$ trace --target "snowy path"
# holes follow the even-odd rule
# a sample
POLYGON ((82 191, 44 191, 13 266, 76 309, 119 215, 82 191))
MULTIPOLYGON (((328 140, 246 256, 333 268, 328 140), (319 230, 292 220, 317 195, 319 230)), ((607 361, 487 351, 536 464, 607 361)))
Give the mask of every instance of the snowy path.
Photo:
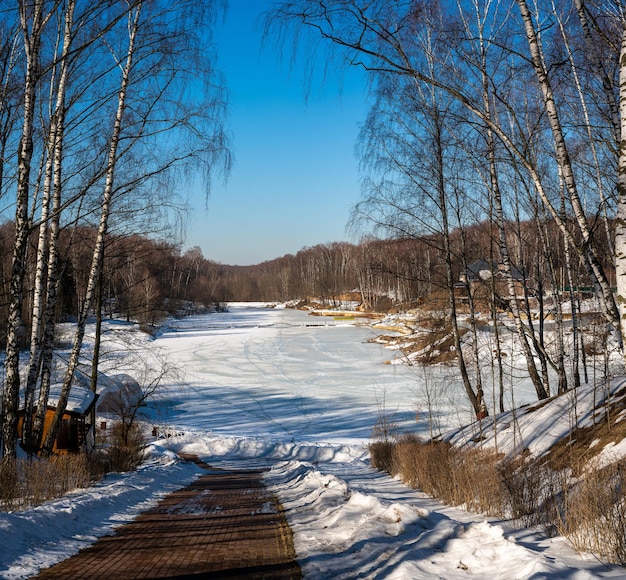
POLYGON ((306 579, 325 579, 386 578, 393 579, 446 579, 489 578, 499 580, 530 578, 562 579, 624 578, 624 570, 616 567, 610 568, 592 558, 582 560, 562 538, 549 539, 542 537, 539 531, 507 529, 506 523, 493 522, 455 508, 444 506, 363 465, 345 464, 326 465, 314 469, 291 465, 275 473, 277 489, 283 489, 283 499, 295 537, 295 544, 306 579), (296 483, 302 477, 307 483, 296 483))

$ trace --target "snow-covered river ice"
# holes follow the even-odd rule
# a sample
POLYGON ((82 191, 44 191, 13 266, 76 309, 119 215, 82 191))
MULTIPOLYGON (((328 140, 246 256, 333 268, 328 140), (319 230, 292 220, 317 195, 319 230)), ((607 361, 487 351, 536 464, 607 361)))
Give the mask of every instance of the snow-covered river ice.
POLYGON ((370 327, 324 317, 312 316, 302 311, 233 305, 229 312, 191 317, 173 322, 169 330, 155 341, 165 360, 175 361, 181 373, 179 380, 184 386, 180 393, 172 383, 167 391, 168 404, 161 407, 160 421, 173 427, 208 430, 220 435, 259 436, 300 441, 354 442, 367 440, 382 413, 405 430, 429 433, 431 417, 438 426, 457 426, 470 420, 470 410, 453 378, 456 369, 431 371, 428 383, 433 391, 428 405, 424 372, 414 367, 389 363, 398 353, 369 341, 376 334, 370 327), (452 416, 449 410, 457 406, 452 416))
MULTIPOLYGON (((172 321, 168 329, 154 342, 165 362, 152 365, 156 371, 161 363, 176 367, 180 374, 161 391, 163 400, 154 421, 168 428, 210 431, 220 435, 261 436, 282 440, 351 443, 367 441, 382 415, 401 430, 429 436, 472 422, 472 413, 455 365, 425 368, 391 363, 402 355, 371 340, 377 332, 368 325, 332 317, 312 316, 307 312, 281 308, 264 308, 235 303, 228 312, 198 316, 172 321)), ((536 400, 527 379, 515 386, 515 404, 536 400)), ((487 360, 483 369, 486 393, 490 401, 492 383, 487 360)))

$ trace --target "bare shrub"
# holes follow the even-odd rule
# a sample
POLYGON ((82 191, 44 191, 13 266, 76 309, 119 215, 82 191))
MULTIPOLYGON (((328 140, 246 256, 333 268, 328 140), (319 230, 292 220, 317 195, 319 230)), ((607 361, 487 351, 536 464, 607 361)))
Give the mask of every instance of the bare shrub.
POLYGON ((382 393, 376 393, 377 409, 377 419, 376 423, 372 429, 371 437, 378 440, 383 443, 387 443, 394 440, 398 431, 398 425, 396 419, 396 412, 390 412, 386 407, 386 391, 383 389, 382 393))
POLYGON ((5 456, 0 462, 0 507, 4 510, 9 510, 13 508, 18 492, 17 462, 13 459, 5 456))
POLYGON ((559 532, 568 537, 578 551, 591 552, 609 561, 622 564, 626 564, 626 463, 620 462, 602 468, 591 466, 576 483, 565 490, 560 520, 558 524, 559 532))
POLYGON ((441 442, 424 442, 414 435, 405 435, 398 439, 394 447, 392 462, 397 472, 407 484, 452 505, 463 505, 468 509, 492 515, 501 515, 503 511, 501 483, 498 468, 499 457, 495 452, 472 449, 460 449, 441 442))
POLYGON ((417 483, 417 487, 426 493, 439 498, 446 503, 453 503, 455 482, 450 458, 451 448, 449 444, 438 442, 428 442, 415 445, 416 456, 413 461, 414 472, 409 478, 417 483))
POLYGON ((506 507, 502 491, 502 484, 498 467, 500 456, 492 451, 472 449, 460 449, 443 442, 433 441, 425 442, 415 435, 406 434, 384 445, 380 442, 371 444, 370 451, 373 465, 393 475, 399 475, 406 484, 451 505, 464 505, 467 509, 491 515, 503 515, 506 507))
POLYGON ((84 488, 90 485, 92 481, 92 476, 89 465, 89 456, 85 454, 70 454, 72 455, 59 456, 53 457, 50 463, 62 474, 62 479, 61 484, 67 490, 84 488))
POLYGON ((144 457, 145 439, 144 433, 141 427, 135 423, 130 426, 120 421, 114 424, 108 435, 103 448, 95 459, 100 464, 99 467, 104 473, 111 472, 121 472, 134 470, 140 464, 144 457))
POLYGON ((418 436, 410 434, 406 434, 398 439, 393 450, 394 466, 404 482, 408 485, 414 488, 420 487, 419 476, 419 468, 418 464, 422 459, 420 455, 420 447, 424 444, 418 436))
POLYGON ((511 516, 515 519, 520 519, 527 525, 532 525, 538 523, 538 509, 541 503, 542 471, 536 464, 528 460, 528 455, 526 453, 506 459, 501 462, 499 468, 500 477, 506 494, 511 516))
POLYGON ((0 466, 0 506, 4 510, 16 510, 38 505, 44 502, 61 496, 78 488, 86 487, 91 483, 92 479, 89 467, 89 458, 85 455, 54 456, 49 460, 34 458, 26 460, 4 460, 0 466))
POLYGON ((61 495, 67 491, 64 484, 66 479, 65 474, 60 471, 65 467, 61 461, 52 463, 52 459, 49 461, 34 458, 30 460, 20 462, 20 479, 19 494, 24 507, 37 505, 61 495))
POLYGON ((384 471, 392 475, 396 475, 396 469, 394 463, 394 443, 390 441, 377 441, 369 444, 369 450, 372 467, 379 470, 384 471))
POLYGON ((132 471, 140 464, 143 458, 143 450, 134 447, 126 446, 114 446, 108 450, 107 456, 108 460, 107 467, 107 471, 118 472, 132 471))
POLYGON ((74 454, 54 456, 46 460, 37 457, 17 460, 6 458, 0 461, 0 509, 5 511, 14 510, 22 510, 62 496, 74 490, 86 487, 110 472, 130 471, 136 468, 143 459, 145 442, 142 430, 136 425, 131 431, 126 433, 126 444, 122 443, 121 430, 112 430, 111 441, 108 446, 90 454, 74 454))
POLYGON ((493 450, 471 449, 463 449, 453 448, 454 452, 449 454, 451 461, 451 470, 454 475, 455 487, 454 505, 463 505, 468 510, 495 516, 503 516, 506 510, 506 503, 503 495, 502 482, 499 471, 499 462, 502 457, 493 450))
POLYGON ((376 440, 369 445, 369 450, 371 459, 371 463, 374 468, 384 471, 392 475, 396 475, 396 469, 394 463, 394 456, 395 439, 397 434, 398 426, 395 417, 395 413, 390 413, 386 408, 386 393, 383 389, 382 394, 377 393, 376 397, 377 401, 378 414, 376 423, 372 429, 371 437, 376 440))

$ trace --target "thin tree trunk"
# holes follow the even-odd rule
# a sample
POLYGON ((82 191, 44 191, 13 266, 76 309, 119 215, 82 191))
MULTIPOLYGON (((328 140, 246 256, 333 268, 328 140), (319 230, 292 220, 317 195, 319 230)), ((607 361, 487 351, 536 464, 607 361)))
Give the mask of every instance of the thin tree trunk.
MULTIPOLYGON (((626 335, 626 141, 621 140, 619 146, 617 190, 618 197, 617 204, 617 215, 615 231, 615 258, 617 289, 617 301, 620 311, 620 319, 622 326, 622 335, 626 335)), ((626 26, 622 32, 622 36, 619 67, 619 104, 622 135, 626 135, 626 26)))
POLYGON ((76 329, 74 340, 57 407, 42 447, 42 455, 47 456, 51 454, 57 435, 62 416, 65 411, 75 371, 78 363, 84 335, 87 318, 92 302, 97 279, 101 270, 104 253, 104 244, 107 231, 113 193, 113 188, 123 116, 126 109, 126 95, 129 83, 133 61, 135 44, 142 4, 142 0, 139 0, 134 13, 129 15, 129 42, 126 60, 123 70, 120 90, 118 94, 118 103, 113 132, 110 143, 100 221, 85 295, 76 329))
MULTIPOLYGON (((477 418, 481 419, 487 416, 487 407, 484 401, 484 391, 480 359, 480 353, 476 317, 474 295, 469 284, 466 285, 468 300, 470 330, 472 334, 472 351, 475 374, 475 387, 476 397, 481 407, 477 418)), ((462 264, 465 271, 468 271, 467 257, 467 248, 465 231, 458 216, 459 227, 462 247, 461 249, 462 255, 462 264)), ((452 284, 452 292, 454 296, 454 284, 452 284)))
POLYGON ((23 121, 18 154, 18 171, 15 222, 15 237, 13 249, 8 314, 8 325, 6 342, 5 377, 3 404, 3 455, 12 458, 16 457, 17 449, 17 429, 20 380, 19 371, 19 335, 23 333, 23 324, 21 316, 28 236, 29 232, 28 207, 30 184, 31 163, 33 152, 33 138, 36 89, 39 78, 39 57, 42 30, 46 20, 43 13, 44 0, 36 0, 32 6, 32 21, 30 31, 27 19, 27 8, 24 2, 20 3, 20 17, 26 57, 26 67, 23 121))
POLYGON ((481 418, 488 416, 488 411, 484 402, 482 390, 475 392, 470 379, 462 349, 461 337, 458 322, 456 306, 456 299, 454 293, 454 278, 452 268, 452 256, 450 244, 449 219, 448 215, 445 182, 443 171, 444 161, 441 130, 441 120, 436 109, 433 114, 434 127, 435 131, 434 135, 435 141, 438 201, 442 221, 444 249, 446 268, 446 279, 450 311, 450 320, 459 369, 465 390, 476 417, 481 418))
POLYGON ((542 224, 537 214, 536 220, 538 235, 542 246, 546 264, 552 289, 552 294, 554 302, 556 346, 556 363, 553 365, 556 367, 558 382, 558 394, 564 393, 568 388, 567 375, 565 369, 565 351, 564 336, 563 313, 561 301, 561 294, 553 262, 553 255, 549 243, 549 237, 544 219, 542 224))
POLYGON ((590 59, 602 81, 603 90, 609 109, 612 128, 616 144, 620 144, 622 131, 620 121, 620 107, 615 97, 614 88, 614 82, 612 77, 605 66, 596 42, 594 42, 587 9, 584 0, 574 0, 574 2, 581 26, 585 43, 589 52, 590 59))
MULTIPOLYGON (((98 374, 98 370, 100 355, 102 320, 102 310, 104 286, 104 271, 102 267, 99 272, 98 281, 96 303, 96 323, 94 344, 90 385, 91 390, 94 394, 97 392, 98 374)), ((91 423, 93 431, 95 445, 95 431, 96 410, 94 405, 91 414, 91 423)))

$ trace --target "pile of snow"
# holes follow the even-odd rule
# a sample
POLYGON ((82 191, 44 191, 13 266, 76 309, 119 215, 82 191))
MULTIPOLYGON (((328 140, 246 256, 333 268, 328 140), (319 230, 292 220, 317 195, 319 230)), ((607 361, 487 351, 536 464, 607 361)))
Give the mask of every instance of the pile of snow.
POLYGON ((144 394, 140 385, 134 378, 127 374, 118 374, 110 377, 106 382, 106 386, 99 388, 100 392, 97 407, 99 413, 117 414, 121 410, 130 410, 139 408, 143 404, 144 398, 144 394))

